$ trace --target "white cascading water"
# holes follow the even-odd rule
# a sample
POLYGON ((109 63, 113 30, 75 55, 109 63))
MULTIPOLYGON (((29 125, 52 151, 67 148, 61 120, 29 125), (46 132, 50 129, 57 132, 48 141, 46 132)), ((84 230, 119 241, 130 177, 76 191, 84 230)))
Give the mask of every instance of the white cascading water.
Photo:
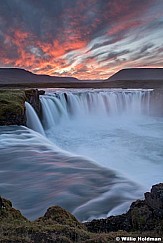
POLYGON ((25 102, 26 112, 27 123, 27 127, 28 127, 39 133, 43 135, 45 135, 45 133, 41 123, 37 114, 32 106, 27 102, 25 102))
POLYGON ((157 119, 150 116, 150 100, 152 89, 102 89, 98 89, 58 90, 51 89, 45 95, 41 97, 42 109, 43 112, 42 121, 47 137, 53 142, 63 149, 75 154, 79 154, 93 160, 98 165, 109 169, 113 169, 127 178, 140 184, 145 190, 149 190, 151 185, 162 180, 162 172, 157 172, 162 170, 162 154, 160 144, 162 144, 162 132, 158 126, 159 122, 157 119))
POLYGON ((82 221, 109 216, 126 212, 129 206, 134 200, 143 198, 143 192, 150 190, 151 186, 162 181, 163 173, 163 154, 162 150, 163 144, 163 119, 150 116, 150 95, 153 90, 97 90, 87 89, 81 90, 51 89, 46 91, 46 94, 40 97, 42 108, 42 121, 40 121, 30 104, 26 103, 27 120, 27 124, 31 129, 19 126, 4 126, 0 127, 0 150, 1 171, 0 181, 1 195, 11 200, 16 208, 20 209, 23 214, 30 219, 35 219, 44 214, 47 208, 52 205, 59 205, 73 213, 78 219, 82 221))
POLYGON ((45 128, 49 128, 57 124, 62 120, 74 118, 81 119, 79 118, 97 117, 120 116, 125 115, 134 117, 149 113, 150 93, 153 90, 113 90, 109 90, 93 90, 65 91, 67 92, 61 91, 54 93, 47 94, 41 97, 41 100, 43 112, 43 121, 45 128))

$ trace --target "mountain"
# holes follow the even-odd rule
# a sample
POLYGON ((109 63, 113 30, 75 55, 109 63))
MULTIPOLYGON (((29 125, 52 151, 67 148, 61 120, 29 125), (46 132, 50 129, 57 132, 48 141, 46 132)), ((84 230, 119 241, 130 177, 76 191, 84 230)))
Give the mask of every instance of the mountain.
POLYGON ((108 77, 107 81, 127 80, 128 80, 132 81, 134 80, 138 81, 143 80, 141 81, 148 80, 146 81, 155 80, 163 80, 163 68, 132 68, 128 69, 123 69, 119 71, 109 78, 108 77))
POLYGON ((0 87, 14 87, 18 88, 22 87, 27 88, 163 88, 163 68, 139 68, 123 69, 116 73, 108 79, 104 80, 78 80, 77 78, 69 77, 61 77, 35 74, 26 70, 18 68, 0 68, 0 87))
POLYGON ((131 89, 144 88, 149 88, 154 89, 159 88, 163 89, 163 68, 132 68, 128 69, 123 69, 119 71, 105 81, 108 87, 115 88, 127 88, 131 89))
POLYGON ((0 85, 10 85, 21 84, 19 85, 28 84, 50 83, 71 82, 78 82, 79 80, 75 78, 69 77, 60 77, 45 75, 38 75, 23 69, 17 68, 0 68, 0 85))
POLYGON ((18 68, 0 68, 0 87, 11 87, 22 88, 20 87, 27 88, 101 88, 102 82, 101 80, 78 80, 77 78, 69 77, 62 77, 45 75, 35 74, 26 70, 18 68))

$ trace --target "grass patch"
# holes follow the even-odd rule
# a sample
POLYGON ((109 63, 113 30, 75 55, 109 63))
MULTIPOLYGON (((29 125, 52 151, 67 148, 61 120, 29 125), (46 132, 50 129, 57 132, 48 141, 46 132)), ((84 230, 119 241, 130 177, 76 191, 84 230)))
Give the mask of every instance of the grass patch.
POLYGON ((23 123, 25 109, 24 105, 25 99, 25 92, 22 90, 0 90, 0 125, 13 125, 13 124, 17 125, 21 125, 21 123, 23 123))

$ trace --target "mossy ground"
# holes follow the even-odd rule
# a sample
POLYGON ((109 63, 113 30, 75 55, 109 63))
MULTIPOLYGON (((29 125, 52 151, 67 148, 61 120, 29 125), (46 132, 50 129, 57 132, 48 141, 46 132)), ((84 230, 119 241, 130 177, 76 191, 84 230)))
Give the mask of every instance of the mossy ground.
MULTIPOLYGON (((111 243, 116 242, 116 237, 139 237, 137 236, 146 237, 161 237, 159 233, 157 236, 157 232, 137 232, 139 231, 131 232, 121 231, 106 233, 93 233, 89 232, 83 224, 77 221, 75 217, 65 210, 57 206, 54 206, 48 209, 44 216, 33 222, 28 220, 17 210, 13 208, 11 202, 5 199, 2 199, 2 205, 0 209, 0 242, 5 243, 13 242, 17 243, 21 242, 22 243, 54 243, 52 242, 61 243, 71 243, 75 242, 86 243, 111 243)), ((137 240, 133 242, 138 242, 137 240)))
POLYGON ((19 122, 21 123, 22 118, 23 120, 24 110, 24 103, 26 98, 25 97, 25 92, 22 90, 14 90, 8 89, 10 90, 5 90, 1 89, 0 92, 0 125, 12 125, 12 122, 17 124, 20 125, 19 122))

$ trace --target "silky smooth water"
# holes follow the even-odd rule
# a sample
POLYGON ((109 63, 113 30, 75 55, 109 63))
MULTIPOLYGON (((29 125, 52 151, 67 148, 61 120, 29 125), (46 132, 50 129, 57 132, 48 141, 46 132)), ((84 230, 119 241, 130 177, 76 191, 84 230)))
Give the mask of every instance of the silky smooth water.
POLYGON ((163 119, 150 116, 150 104, 151 106, 150 94, 153 90, 122 90, 106 89, 104 90, 72 90, 70 91, 60 90, 54 94, 53 90, 48 91, 47 95, 42 98, 42 103, 48 103, 49 112, 53 118, 52 124, 44 124, 46 132, 48 138, 63 149, 70 151, 76 154, 80 154, 94 160, 96 165, 115 170, 126 178, 138 183, 145 190, 149 190, 152 185, 162 181, 163 173, 163 152, 162 148, 163 144, 163 119), (57 110, 53 112, 54 106, 57 110))
POLYGON ((77 122, 75 121, 65 124, 59 127, 54 127, 46 132, 49 139, 57 144, 62 148, 69 151, 86 156, 94 160, 97 165, 102 166, 106 168, 113 169, 143 186, 145 190, 149 190, 153 183, 162 182, 163 174, 163 123, 162 119, 154 119, 146 117, 147 118, 130 121, 123 118, 118 120, 106 120, 94 121, 94 127, 91 120, 86 123, 81 120, 77 122))
MULTIPOLYGON (((64 90, 48 90, 46 95, 41 97, 42 107, 42 122, 46 136, 44 136, 28 128, 15 126, 0 127, 0 161, 1 165, 0 174, 0 187, 1 195, 12 200, 14 206, 22 211, 25 216, 31 219, 34 219, 43 214, 50 205, 59 205, 67 209, 75 215, 81 221, 95 218, 106 217, 109 215, 125 212, 128 208, 132 201, 143 197, 143 192, 149 189, 154 184, 162 181, 163 172, 163 118, 150 117, 150 93, 153 90, 64 90)), ((36 120, 30 111, 27 117, 28 121, 31 119, 30 125, 33 130, 32 123, 37 127, 37 118, 36 120)))
POLYGON ((0 176, 0 187, 1 195, 13 201, 13 206, 19 209, 24 215, 30 219, 35 219, 43 214, 49 206, 55 205, 59 205, 70 211, 80 220, 86 220, 101 217, 106 217, 115 207, 119 212, 124 211, 132 201, 140 196, 140 188, 134 183, 126 178, 121 177, 117 172, 110 169, 104 169, 96 166, 94 162, 81 156, 75 155, 62 150, 40 134, 24 127, 12 126, 8 127, 0 127, 0 159, 1 163, 0 176))

